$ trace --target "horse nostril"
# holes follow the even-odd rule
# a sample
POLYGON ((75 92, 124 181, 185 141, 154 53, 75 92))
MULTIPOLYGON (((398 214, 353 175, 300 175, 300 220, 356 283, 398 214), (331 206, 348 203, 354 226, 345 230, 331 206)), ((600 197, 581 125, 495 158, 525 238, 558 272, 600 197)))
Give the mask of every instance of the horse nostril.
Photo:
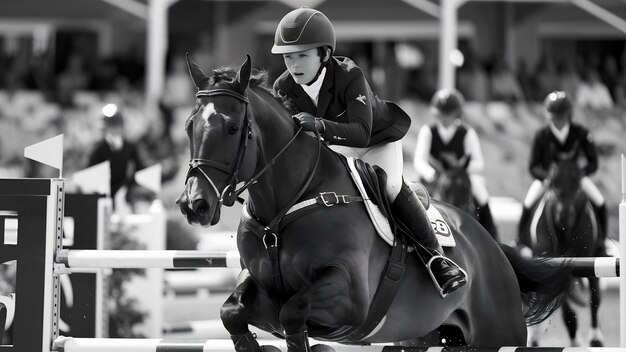
POLYGON ((195 214, 200 215, 205 213, 209 211, 209 206, 207 202, 203 199, 199 199, 192 202, 192 210, 195 214))

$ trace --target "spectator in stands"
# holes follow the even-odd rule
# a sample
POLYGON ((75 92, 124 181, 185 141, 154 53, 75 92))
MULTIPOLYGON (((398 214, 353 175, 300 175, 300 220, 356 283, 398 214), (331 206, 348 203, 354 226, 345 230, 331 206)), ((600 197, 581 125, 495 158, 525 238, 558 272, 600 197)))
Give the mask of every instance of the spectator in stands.
POLYGON ((459 91, 466 97, 468 101, 487 102, 490 98, 489 89, 489 79, 483 65, 479 59, 475 58, 468 61, 467 66, 460 70, 457 78, 459 91))
POLYGON ((534 78, 529 70, 526 60, 520 58, 517 65, 516 72, 517 80, 523 93, 527 100, 531 100, 533 96, 535 90, 536 82, 534 78))
POLYGON ((512 103, 524 101, 526 100, 520 85, 515 74, 511 70, 509 66, 504 59, 498 59, 490 76, 491 94, 493 100, 497 100, 512 103))
POLYGON ((615 91, 615 102, 616 106, 622 109, 626 109, 626 67, 623 67, 618 74, 618 78, 616 82, 615 91))
POLYGON ((605 55, 602 68, 600 75, 601 80, 608 89, 609 92, 613 101, 615 101, 615 90, 617 83, 619 75, 619 71, 616 59, 613 55, 605 55))
POLYGON ((111 197, 114 198, 117 193, 124 185, 128 188, 136 186, 133 173, 146 167, 140 155, 136 144, 128 140, 125 135, 124 118, 115 104, 108 104, 103 108, 102 117, 102 129, 103 135, 101 140, 97 142, 89 157, 88 165, 91 166, 106 161, 110 161, 111 175, 110 181, 111 191, 111 197))
POLYGON ((561 89, 558 73, 556 69, 556 64, 553 59, 545 55, 538 64, 534 74, 537 83, 537 87, 533 100, 540 101, 551 92, 561 89))
POLYGON ((73 103, 73 97, 75 92, 89 88, 91 77, 87 72, 83 58, 78 54, 73 54, 69 56, 65 69, 58 75, 56 83, 57 93, 57 99, 60 104, 64 106, 71 106, 73 103))
POLYGON ((582 80, 577 89, 576 96, 576 103, 583 108, 587 108, 598 111, 604 111, 613 108, 614 104, 613 100, 607 87, 601 80, 598 71, 592 67, 588 67, 582 80))
POLYGON ((195 97, 195 89, 190 79, 185 56, 181 54, 173 56, 171 67, 166 76, 164 86, 163 93, 159 105, 163 123, 163 127, 162 136, 172 149, 174 146, 174 142, 171 134, 171 130, 179 109, 185 109, 187 114, 193 106, 195 97))
POLYGON ((581 79, 578 69, 576 65, 575 59, 571 58, 564 61, 559 65, 558 70, 560 85, 560 90, 567 92, 572 99, 576 100, 576 96, 578 87, 580 85, 581 79))
POLYGON ((213 42, 212 35, 209 31, 204 31, 199 34, 198 38, 198 42, 196 47, 192 52, 194 60, 202 69, 219 66, 219 65, 216 61, 215 51, 213 46, 213 42))

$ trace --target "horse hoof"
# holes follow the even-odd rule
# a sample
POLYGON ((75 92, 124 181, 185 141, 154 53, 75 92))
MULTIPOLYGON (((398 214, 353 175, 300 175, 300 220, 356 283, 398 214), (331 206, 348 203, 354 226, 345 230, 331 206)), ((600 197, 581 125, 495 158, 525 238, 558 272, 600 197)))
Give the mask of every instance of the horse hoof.
POLYGON ((317 344, 312 346, 311 347, 311 351, 314 352, 335 352, 335 350, 331 347, 327 345, 321 344, 317 344))
POLYGON ((539 345, 539 344, 538 340, 534 340, 534 339, 532 340, 527 344, 531 347, 538 347, 539 345))
POLYGON ((590 347, 604 347, 604 345, 602 341, 597 339, 592 339, 590 342, 590 347))
POLYGON ((278 347, 271 345, 261 345, 260 348, 262 352, 283 352, 278 347))

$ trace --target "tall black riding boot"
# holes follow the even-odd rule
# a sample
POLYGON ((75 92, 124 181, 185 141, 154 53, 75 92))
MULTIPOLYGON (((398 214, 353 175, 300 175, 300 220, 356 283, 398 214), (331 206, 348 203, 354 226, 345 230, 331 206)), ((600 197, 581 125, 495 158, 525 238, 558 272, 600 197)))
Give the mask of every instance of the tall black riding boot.
POLYGON ((478 218, 479 222, 490 234, 495 241, 499 241, 499 237, 497 228, 490 209, 488 202, 483 205, 477 204, 478 209, 477 214, 478 212, 478 218))
POLYGON ((518 245, 522 245, 530 247, 530 245, 523 235, 523 231, 525 226, 528 221, 530 216, 531 210, 525 206, 523 206, 521 215, 518 224, 518 232, 517 241, 518 245))
POLYGON ((426 212, 417 195, 403 182, 401 190, 392 205, 394 214, 399 215, 402 222, 409 230, 416 251, 422 258, 441 296, 444 297, 467 283, 467 277, 464 271, 458 267, 458 265, 444 256, 444 252, 437 239, 426 212))
POLYGON ((607 255, 606 250, 605 242, 608 230, 608 217, 605 203, 601 204, 603 205, 598 206, 594 205, 595 212, 599 226, 598 236, 599 256, 603 256, 607 255))

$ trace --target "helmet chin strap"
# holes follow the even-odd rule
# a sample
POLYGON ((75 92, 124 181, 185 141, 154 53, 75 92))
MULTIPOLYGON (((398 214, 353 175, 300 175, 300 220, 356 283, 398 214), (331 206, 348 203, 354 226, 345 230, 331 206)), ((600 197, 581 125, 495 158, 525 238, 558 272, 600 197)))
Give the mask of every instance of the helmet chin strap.
POLYGON ((329 54, 327 59, 321 62, 320 66, 316 74, 311 81, 305 84, 305 85, 309 86, 317 81, 323 69, 327 66, 330 59, 331 54, 329 54))
POLYGON ((320 65, 320 67, 317 72, 313 79, 309 82, 305 84, 305 85, 309 86, 316 82, 320 75, 322 71, 325 66, 326 65, 320 65))

